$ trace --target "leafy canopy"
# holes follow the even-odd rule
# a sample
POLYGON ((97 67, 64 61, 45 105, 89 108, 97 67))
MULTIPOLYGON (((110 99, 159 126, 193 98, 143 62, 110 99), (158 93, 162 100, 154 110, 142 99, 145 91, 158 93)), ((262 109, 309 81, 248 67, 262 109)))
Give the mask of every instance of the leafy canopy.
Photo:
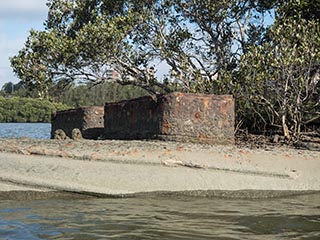
POLYGON ((319 117, 319 18, 320 0, 159 0, 48 0, 49 11, 45 31, 31 31, 23 49, 11 59, 13 70, 27 86, 37 89, 40 97, 48 97, 50 90, 55 86, 61 86, 82 82, 95 85, 112 80, 124 85, 133 85, 141 87, 150 92, 180 90, 178 91, 223 94, 232 94, 236 97, 238 122, 246 127, 257 128, 260 132, 265 128, 275 127, 281 129, 287 138, 298 137, 302 126, 319 117), (157 79, 154 69, 159 62, 165 62, 170 70, 165 80, 157 79), (115 79, 110 76, 110 70, 114 70, 119 74, 115 79), (269 22, 273 16, 275 22, 269 22))
POLYGON ((47 4, 49 8, 48 17, 45 23, 46 31, 31 31, 24 48, 10 60, 15 73, 32 88, 37 88, 41 97, 48 95, 48 90, 52 84, 78 82, 93 82, 97 84, 110 80, 110 69, 116 70, 119 74, 118 82, 122 84, 128 84, 140 86, 152 92, 155 85, 169 92, 168 85, 155 77, 154 69, 159 61, 166 62, 170 69, 170 78, 181 84, 183 91, 217 92, 226 90, 224 86, 226 82, 222 84, 225 73, 236 68, 239 60, 239 54, 244 52, 248 44, 258 41, 259 35, 265 31, 264 18, 268 9, 273 6, 266 1, 240 0, 223 1, 145 0, 141 1, 135 0, 49 0, 47 4))

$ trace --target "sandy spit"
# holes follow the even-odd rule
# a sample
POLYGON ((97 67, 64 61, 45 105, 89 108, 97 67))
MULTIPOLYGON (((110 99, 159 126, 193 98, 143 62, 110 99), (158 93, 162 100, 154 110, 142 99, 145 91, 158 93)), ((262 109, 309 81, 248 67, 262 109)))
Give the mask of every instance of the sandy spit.
POLYGON ((0 192, 19 191, 48 191, 71 192, 90 195, 113 196, 121 196, 154 192, 174 193, 178 192, 245 191, 257 190, 262 191, 320 191, 320 152, 294 149, 287 147, 270 147, 263 149, 255 149, 241 148, 234 146, 211 146, 207 145, 157 141, 117 141, 107 140, 101 141, 85 140, 79 141, 67 140, 63 141, 53 140, 37 140, 25 138, 19 139, 0 139, 0 192))

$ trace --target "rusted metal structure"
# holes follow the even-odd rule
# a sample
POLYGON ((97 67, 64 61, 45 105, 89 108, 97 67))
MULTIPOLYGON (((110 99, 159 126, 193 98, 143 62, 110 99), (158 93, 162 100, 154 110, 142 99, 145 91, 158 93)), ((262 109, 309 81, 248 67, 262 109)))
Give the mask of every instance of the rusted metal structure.
POLYGON ((154 138, 177 141, 216 144, 234 144, 234 121, 235 117, 234 110, 234 101, 232 95, 211 95, 201 94, 169 93, 171 94, 160 95, 153 97, 149 96, 113 103, 105 103, 104 131, 104 138, 109 139, 139 139, 154 138))
POLYGON ((103 134, 104 126, 104 119, 103 121, 104 113, 104 106, 88 106, 86 107, 80 107, 75 109, 71 109, 63 111, 58 111, 52 115, 51 124, 52 127, 51 132, 51 137, 53 137, 55 131, 59 129, 63 130, 68 137, 72 138, 72 130, 76 128, 80 129, 83 138, 90 139, 97 139, 103 134))

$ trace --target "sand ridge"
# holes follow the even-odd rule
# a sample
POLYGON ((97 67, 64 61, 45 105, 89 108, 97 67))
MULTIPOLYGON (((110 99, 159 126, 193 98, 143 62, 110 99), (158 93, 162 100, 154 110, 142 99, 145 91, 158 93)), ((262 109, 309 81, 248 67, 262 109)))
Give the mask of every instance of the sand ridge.
POLYGON ((101 141, 85 140, 77 141, 37 140, 25 138, 19 139, 0 139, 0 161, 2 167, 0 171, 0 192, 20 187, 26 190, 37 188, 44 190, 64 191, 91 194, 122 195, 149 192, 165 192, 223 190, 233 191, 244 190, 308 191, 320 191, 320 157, 319 152, 293 149, 288 147, 272 147, 265 149, 255 149, 241 148, 234 146, 215 146, 196 144, 158 141, 117 141, 107 140, 101 141))

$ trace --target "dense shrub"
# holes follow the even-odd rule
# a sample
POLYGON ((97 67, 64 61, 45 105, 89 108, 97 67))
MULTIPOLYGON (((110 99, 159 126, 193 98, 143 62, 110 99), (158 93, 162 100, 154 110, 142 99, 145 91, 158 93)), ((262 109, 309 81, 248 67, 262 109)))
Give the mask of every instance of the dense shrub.
POLYGON ((53 103, 47 100, 36 99, 30 98, 22 98, 16 97, 8 98, 0 97, 0 122, 50 122, 51 118, 51 115, 54 111, 68 109, 68 106, 60 103, 53 103))

